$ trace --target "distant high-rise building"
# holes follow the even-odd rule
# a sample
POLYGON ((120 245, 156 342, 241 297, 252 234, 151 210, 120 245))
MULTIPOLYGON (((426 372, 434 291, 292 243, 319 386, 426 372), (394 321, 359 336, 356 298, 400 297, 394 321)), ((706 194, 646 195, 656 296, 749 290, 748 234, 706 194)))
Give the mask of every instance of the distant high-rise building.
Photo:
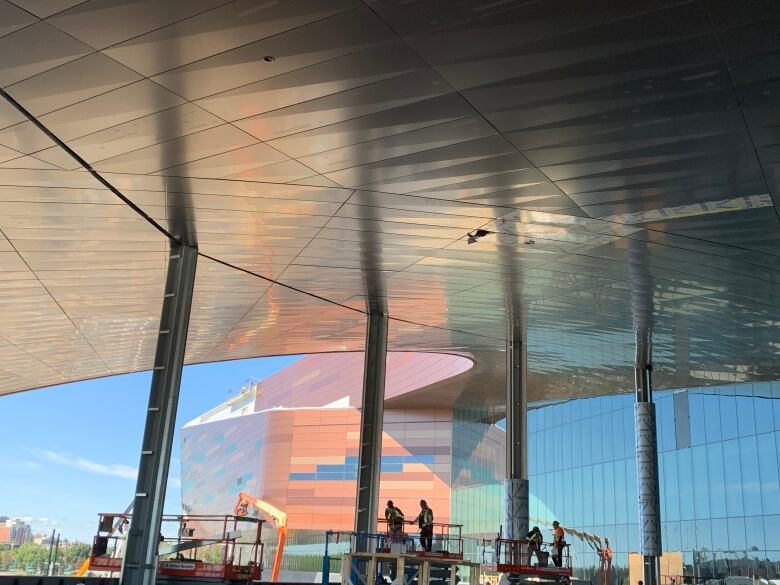
POLYGON ((32 540, 32 532, 31 528, 24 520, 17 518, 10 519, 6 516, 2 516, 0 521, 4 521, 0 526, 0 544, 8 544, 18 546, 32 540))

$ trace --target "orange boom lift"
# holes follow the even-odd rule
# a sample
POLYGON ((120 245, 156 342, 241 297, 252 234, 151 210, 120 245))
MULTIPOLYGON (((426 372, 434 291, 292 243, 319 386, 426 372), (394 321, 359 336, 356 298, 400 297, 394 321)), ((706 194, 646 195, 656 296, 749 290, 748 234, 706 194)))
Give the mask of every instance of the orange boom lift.
POLYGON ((253 506, 256 510, 264 515, 267 520, 271 522, 278 533, 278 543, 274 558, 271 577, 271 582, 277 582, 281 565, 287 530, 287 515, 276 507, 268 503, 245 492, 241 492, 238 497, 234 510, 235 516, 241 517, 245 517, 249 515, 249 505, 253 506))

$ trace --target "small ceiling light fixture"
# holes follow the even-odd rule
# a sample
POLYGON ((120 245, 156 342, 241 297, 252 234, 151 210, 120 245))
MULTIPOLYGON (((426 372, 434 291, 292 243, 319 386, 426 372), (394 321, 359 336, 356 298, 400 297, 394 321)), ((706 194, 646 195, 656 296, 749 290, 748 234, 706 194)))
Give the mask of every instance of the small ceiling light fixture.
POLYGON ((489 234, 494 233, 484 229, 480 228, 471 233, 467 233, 468 238, 467 241, 468 244, 476 243, 480 239, 488 235, 489 234))
POLYGON ((265 62, 270 63, 275 61, 275 57, 270 55, 266 56, 264 56, 263 59, 265 62))

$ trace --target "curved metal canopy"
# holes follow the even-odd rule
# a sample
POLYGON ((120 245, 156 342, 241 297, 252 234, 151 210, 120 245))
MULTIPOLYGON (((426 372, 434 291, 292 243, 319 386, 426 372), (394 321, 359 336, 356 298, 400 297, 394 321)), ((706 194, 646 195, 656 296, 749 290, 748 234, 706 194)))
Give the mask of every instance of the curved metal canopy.
MULTIPOLYGON (((367 303, 386 304, 391 316, 390 348, 456 352, 472 356, 482 365, 464 393, 475 402, 500 399, 501 367, 508 307, 520 307, 527 322, 531 400, 624 391, 630 388, 636 324, 652 327, 656 384, 659 388, 780 377, 778 171, 780 3, 715 0, 624 2, 612 0, 476 1, 310 0, 137 0, 0 0, 0 86, 162 229, 200 249, 200 258, 187 358, 190 363, 279 354, 362 349, 367 303)), ((167 255, 166 235, 96 179, 9 102, 0 103, 0 394, 151 367, 167 255)))

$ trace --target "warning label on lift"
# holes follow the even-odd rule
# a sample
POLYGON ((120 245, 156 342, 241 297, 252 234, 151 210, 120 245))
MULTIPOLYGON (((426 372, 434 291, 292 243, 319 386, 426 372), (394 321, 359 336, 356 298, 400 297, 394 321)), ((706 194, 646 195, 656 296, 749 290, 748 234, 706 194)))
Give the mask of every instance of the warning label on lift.
POLYGON ((166 569, 178 570, 191 571, 195 570, 195 563, 175 561, 166 561, 161 563, 160 564, 161 568, 166 569))

